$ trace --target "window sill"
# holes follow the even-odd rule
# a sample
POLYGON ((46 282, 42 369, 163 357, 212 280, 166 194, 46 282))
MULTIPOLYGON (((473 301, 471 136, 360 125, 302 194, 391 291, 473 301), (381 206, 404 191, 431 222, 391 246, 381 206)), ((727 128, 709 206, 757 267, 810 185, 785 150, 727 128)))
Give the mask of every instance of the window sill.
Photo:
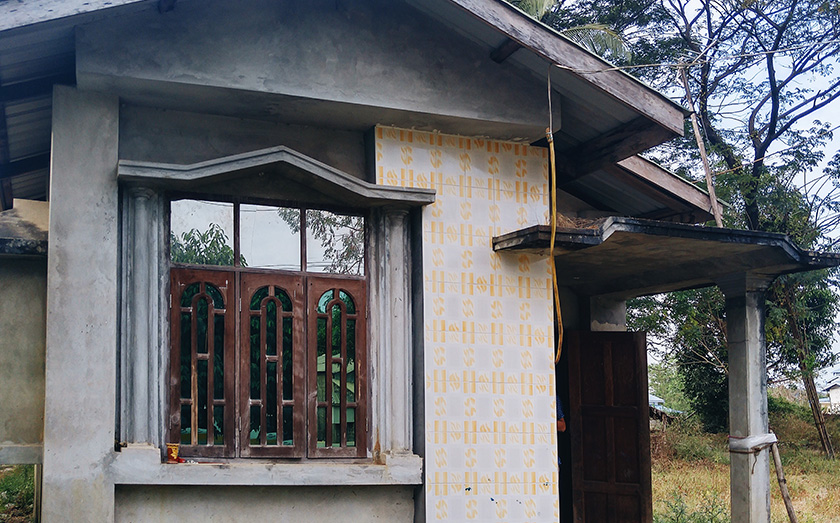
POLYGON ((160 449, 149 445, 129 445, 116 455, 111 465, 111 475, 116 485, 203 485, 276 486, 289 485, 302 486, 327 485, 421 485, 422 460, 419 456, 408 454, 400 456, 387 456, 384 464, 364 463, 343 463, 339 461, 307 461, 303 463, 276 463, 239 461, 230 463, 162 464, 160 449))

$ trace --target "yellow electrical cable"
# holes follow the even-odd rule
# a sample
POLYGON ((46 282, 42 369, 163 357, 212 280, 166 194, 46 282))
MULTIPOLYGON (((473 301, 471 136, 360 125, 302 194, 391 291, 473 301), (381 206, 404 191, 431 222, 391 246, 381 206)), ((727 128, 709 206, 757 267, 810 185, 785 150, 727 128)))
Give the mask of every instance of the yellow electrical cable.
POLYGON ((564 332, 559 291, 554 253, 557 223, 557 201, 556 162, 553 135, 550 128, 546 128, 546 136, 549 147, 549 154, 551 179, 550 210, 551 228, 549 253, 552 278, 554 302, 554 306, 557 318, 558 328, 558 335, 556 352, 554 361, 555 365, 559 362, 562 352, 562 347, 564 332))

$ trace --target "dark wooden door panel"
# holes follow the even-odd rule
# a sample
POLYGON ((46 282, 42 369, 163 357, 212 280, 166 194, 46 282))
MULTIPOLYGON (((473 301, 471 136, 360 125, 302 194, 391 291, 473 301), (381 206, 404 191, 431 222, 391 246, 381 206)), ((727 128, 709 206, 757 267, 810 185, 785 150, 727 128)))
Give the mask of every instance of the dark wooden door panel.
POLYGON ((568 332, 566 340, 569 362, 569 403, 567 416, 572 448, 572 477, 574 521, 583 523, 652 522, 652 509, 645 337, 644 333, 610 332, 568 332))

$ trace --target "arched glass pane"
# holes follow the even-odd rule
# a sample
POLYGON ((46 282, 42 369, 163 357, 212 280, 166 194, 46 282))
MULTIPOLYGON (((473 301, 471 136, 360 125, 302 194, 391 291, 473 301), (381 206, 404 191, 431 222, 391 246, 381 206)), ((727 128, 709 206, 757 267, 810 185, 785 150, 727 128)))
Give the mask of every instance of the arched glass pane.
POLYGON ((336 303, 332 308, 332 330, 331 334, 332 356, 337 358, 341 356, 341 307, 336 303))
POLYGON ((282 310, 288 312, 292 311, 292 303, 288 295, 284 290, 279 287, 275 287, 274 291, 275 295, 280 301, 282 308, 282 310))
POLYGON ((181 320, 180 325, 181 330, 180 371, 181 398, 187 399, 191 398, 191 372, 192 350, 191 346, 192 336, 192 318, 190 312, 182 312, 180 316, 181 320))
POLYGON ((208 342, 207 338, 208 324, 208 317, 209 313, 208 308, 208 300, 204 297, 200 297, 196 302, 194 313, 196 322, 196 349, 198 353, 205 354, 208 352, 208 342))
POLYGON ((347 432, 346 436, 347 440, 346 443, 347 447, 356 447, 356 437, 355 430, 356 426, 355 421, 355 408, 348 408, 346 412, 347 432))
POLYGON ((317 397, 317 401, 326 401, 326 331, 327 323, 325 318, 317 318, 317 336, 316 359, 316 375, 317 397))
POLYGON ((326 447, 326 407, 317 407, 317 411, 316 444, 317 447, 326 447))
POLYGON ((249 339, 250 343, 249 374, 250 399, 254 399, 259 400, 261 392, 260 381, 260 363, 262 357, 260 347, 260 336, 261 316, 252 315, 250 319, 250 330, 249 339))
POLYGON ((292 317, 283 318, 283 351, 282 355, 283 375, 283 400, 293 400, 293 372, 292 374, 293 366, 292 358, 293 354, 292 323, 292 317))
POLYGON ((197 433, 198 435, 198 445, 207 445, 208 410, 207 386, 208 382, 208 363, 206 359, 197 360, 197 371, 198 391, 197 395, 198 423, 197 433))
POLYGON ((278 441, 277 430, 277 362, 270 361, 266 363, 266 396, 265 400, 266 410, 266 444, 271 445, 277 445, 278 441))
POLYGON ((348 319, 346 323, 347 327, 346 352, 346 402, 355 402, 356 364, 355 335, 355 326, 356 320, 352 319, 348 319))
POLYGON ((213 379, 214 399, 224 400, 224 337, 225 319, 223 315, 215 314, 214 335, 213 373, 214 371, 213 379))
POLYGON ((318 303, 316 308, 316 312, 323 314, 327 312, 326 310, 329 302, 333 300, 333 294, 334 296, 333 290, 328 290, 319 298, 318 303))
POLYGON ((261 307, 262 300, 268 296, 268 286, 261 288, 254 292, 251 298, 249 307, 251 311, 259 311, 261 307))
POLYGON ((277 302, 274 300, 268 300, 265 305, 266 309, 264 321, 266 322, 266 355, 277 355, 277 302))
POLYGON ((185 288, 181 296, 181 307, 191 307, 193 297, 200 292, 200 283, 192 283, 185 288))
POLYGON ((345 305, 348 314, 355 314, 355 304, 351 296, 344 290, 339 290, 339 298, 345 305))
POLYGON ((214 308, 219 309, 225 309, 224 299, 222 294, 218 288, 211 284, 207 283, 206 282, 205 286, 207 294, 212 298, 214 308))

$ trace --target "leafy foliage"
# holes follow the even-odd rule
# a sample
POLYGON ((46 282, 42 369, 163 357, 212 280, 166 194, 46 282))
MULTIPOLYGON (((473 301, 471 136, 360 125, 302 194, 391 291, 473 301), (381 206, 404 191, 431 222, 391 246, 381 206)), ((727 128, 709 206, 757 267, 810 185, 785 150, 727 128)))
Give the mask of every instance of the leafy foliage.
MULTIPOLYGON (((309 210, 306 214, 307 235, 317 240, 324 251, 324 259, 328 262, 324 270, 331 273, 344 274, 362 274, 364 262, 364 218, 360 216, 342 215, 326 211, 309 210)), ((298 209, 280 208, 278 213, 293 233, 301 233, 301 224, 298 209)), ((313 244, 308 242, 309 248, 314 248, 313 244)))
MULTIPOLYGON (((234 250, 229 244, 229 238, 220 225, 211 223, 206 231, 203 232, 193 229, 178 236, 170 232, 170 259, 175 263, 206 265, 232 266, 234 261, 234 250)), ((247 265, 245 258, 240 255, 240 262, 243 267, 247 265)))

